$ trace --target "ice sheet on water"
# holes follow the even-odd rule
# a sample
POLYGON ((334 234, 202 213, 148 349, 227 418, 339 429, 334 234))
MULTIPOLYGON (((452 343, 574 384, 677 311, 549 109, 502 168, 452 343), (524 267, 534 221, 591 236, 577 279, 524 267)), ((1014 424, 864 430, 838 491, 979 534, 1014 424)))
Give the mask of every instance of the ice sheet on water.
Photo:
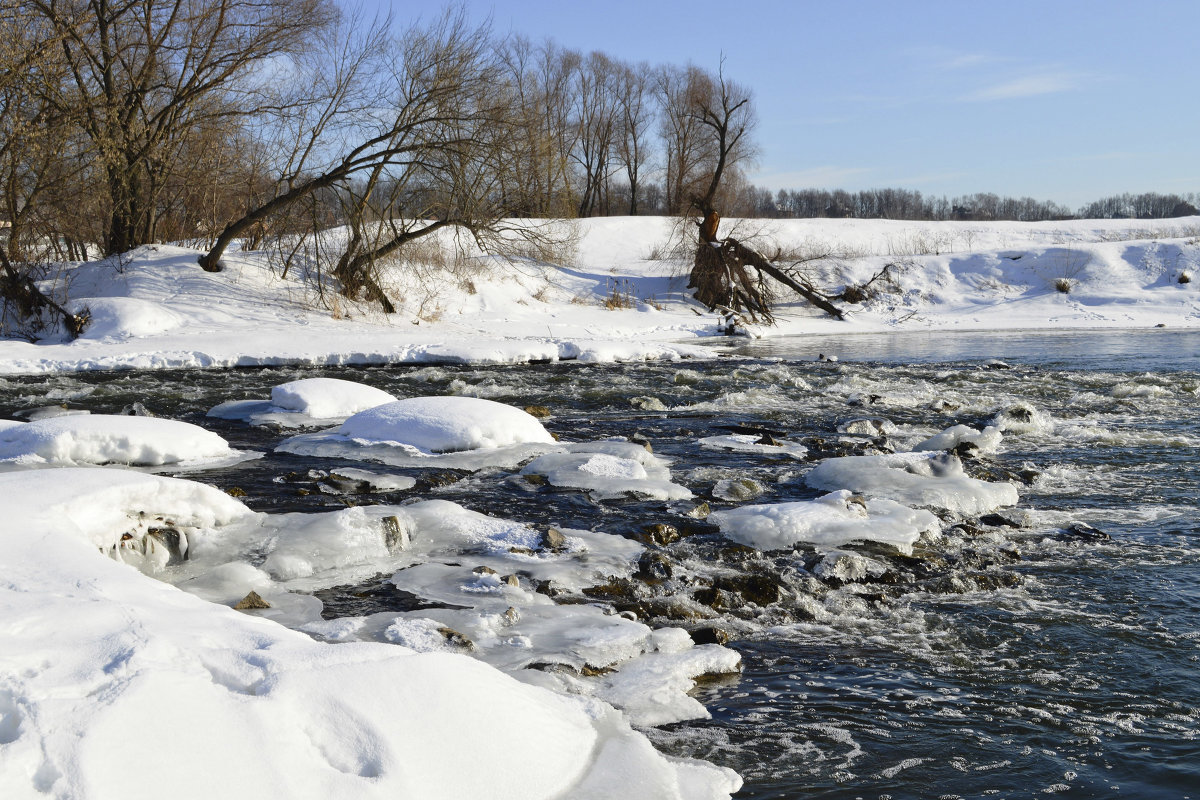
POLYGON ((726 538, 762 550, 786 549, 800 543, 811 544, 823 548, 836 548, 852 542, 874 541, 889 544, 906 553, 923 532, 940 530, 940 523, 930 511, 910 508, 888 499, 864 499, 847 490, 840 490, 809 501, 753 505, 713 512, 708 520, 717 524, 726 538))
POLYGON ((600 499, 618 498, 630 494, 668 501, 692 498, 691 491, 671 481, 667 460, 656 456, 638 444, 615 441, 565 444, 562 452, 545 454, 534 459, 521 470, 522 474, 535 474, 544 476, 554 486, 583 489, 600 499))
POLYGON ((732 434, 700 438, 697 442, 703 449, 769 455, 783 455, 802 460, 807 454, 807 448, 800 444, 783 440, 777 440, 769 436, 746 434, 732 434))
POLYGON ((936 508, 963 515, 984 514, 1003 506, 1014 505, 1018 500, 1018 492, 1012 484, 987 482, 966 476, 959 459, 951 454, 935 452, 897 453, 896 454, 831 458, 822 462, 805 476, 806 484, 813 488, 831 491, 846 489, 870 498, 890 499, 908 506, 936 508))
POLYGON ((27 423, 0 427, 0 462, 18 466, 113 464, 148 467, 210 466, 216 463, 229 463, 258 455, 233 450, 221 436, 189 423, 161 418, 112 415, 85 414, 50 417, 27 423))

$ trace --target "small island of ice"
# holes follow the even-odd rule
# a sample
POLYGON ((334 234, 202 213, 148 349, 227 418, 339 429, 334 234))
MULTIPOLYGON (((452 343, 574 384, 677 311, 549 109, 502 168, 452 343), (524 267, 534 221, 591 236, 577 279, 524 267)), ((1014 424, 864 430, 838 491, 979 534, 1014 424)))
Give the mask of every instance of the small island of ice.
POLYGON ((0 427, 0 464, 8 463, 16 466, 111 464, 138 466, 183 465, 235 458, 237 454, 221 436, 194 425, 179 421, 149 417, 89 414, 74 414, 40 419, 28 423, 0 427))
POLYGON ((826 459, 805 476, 807 486, 828 491, 846 489, 873 498, 886 498, 909 506, 938 508, 954 513, 969 515, 985 514, 1002 506, 1014 505, 1019 500, 1016 488, 1011 483, 993 483, 971 478, 964 473, 962 463, 955 455, 937 452, 917 452, 886 455, 854 456, 826 459))
POLYGON ((930 511, 913 509, 888 499, 861 500, 845 489, 809 501, 744 506, 712 513, 708 520, 717 524, 726 538, 764 551, 789 548, 798 543, 812 544, 822 548, 835 548, 853 542, 873 541, 889 544, 906 553, 923 532, 939 530, 940 524, 930 511))
POLYGON ((377 388, 357 382, 331 378, 309 378, 292 381, 272 387, 270 401, 256 400, 228 401, 209 409, 208 416, 225 419, 244 420, 256 425, 274 424, 286 427, 327 424, 331 420, 342 420, 358 412, 396 401, 394 396, 377 388))

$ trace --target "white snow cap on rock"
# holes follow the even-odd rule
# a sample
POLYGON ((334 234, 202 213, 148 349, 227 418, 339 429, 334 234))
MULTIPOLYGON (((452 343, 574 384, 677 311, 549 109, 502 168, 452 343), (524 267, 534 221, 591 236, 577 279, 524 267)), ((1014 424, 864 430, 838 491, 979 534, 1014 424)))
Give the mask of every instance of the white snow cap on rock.
POLYGON ((553 443, 554 439, 536 418, 520 409, 486 399, 451 396, 409 398, 389 403, 359 413, 346 420, 336 433, 364 444, 387 443, 407 445, 425 453, 441 453, 480 449, 489 449, 524 443, 553 443))
POLYGON ((0 464, 5 461, 27 466, 46 464, 67 465, 113 463, 134 466, 152 466, 231 457, 236 454, 222 437, 192 424, 167 419, 113 415, 84 414, 51 417, 23 424, 0 428, 0 464))
POLYGON ((361 383, 331 378, 308 378, 289 382, 273 387, 271 391, 271 404, 280 409, 302 413, 315 419, 343 418, 397 400, 394 396, 382 390, 361 383))
POLYGON ((853 542, 875 541, 890 544, 907 554, 922 532, 939 530, 940 524, 930 511, 913 509, 888 499, 861 500, 845 489, 812 500, 772 504, 750 505, 712 513, 708 519, 717 524, 726 538, 762 550, 786 549, 800 542, 824 548, 835 548, 853 542))
POLYGON ((990 512, 1002 506, 1013 505, 1019 500, 1016 488, 1011 483, 991 483, 969 477, 963 472, 962 463, 956 456, 943 453, 920 452, 883 455, 831 458, 822 462, 805 476, 807 486, 824 490, 848 489, 871 498, 887 498, 909 506, 938 508, 964 515, 976 515, 990 512))

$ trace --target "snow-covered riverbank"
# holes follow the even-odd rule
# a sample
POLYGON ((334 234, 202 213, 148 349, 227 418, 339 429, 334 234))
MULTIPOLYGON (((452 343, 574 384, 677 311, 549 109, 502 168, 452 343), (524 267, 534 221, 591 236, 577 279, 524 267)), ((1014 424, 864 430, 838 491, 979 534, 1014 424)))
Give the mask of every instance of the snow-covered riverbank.
MULTIPOLYGON (((567 588, 640 570, 641 545, 600 531, 541 532, 439 500, 308 515, 259 513, 206 484, 149 474, 207 469, 255 458, 187 422, 98 416, 0 422, 0 795, 6 797, 329 797, 698 798, 727 796, 741 784, 733 772, 701 762, 668 760, 635 728, 706 714, 687 694, 694 677, 736 669, 736 652, 586 605, 555 605, 533 585, 553 578, 567 588), (449 598, 452 607, 343 625, 318 619, 321 572, 344 580, 401 569, 414 593, 449 598), (175 563, 182 540, 196 548, 176 586, 145 576, 175 563), (244 614, 230 608, 252 588, 273 608, 244 614), (582 660, 526 670, 532 656, 569 653, 582 660), (465 631, 475 657, 448 652, 465 631)), ((673 360, 712 352, 693 343, 716 334, 718 319, 688 298, 684 263, 652 258, 668 241, 669 224, 659 219, 581 220, 577 245, 562 265, 492 263, 435 276, 445 284, 435 296, 393 274, 403 309, 390 317, 340 301, 321 306, 302 282, 278 276, 265 256, 237 253, 223 273, 203 273, 189 249, 161 246, 71 269, 71 304, 91 310, 92 326, 75 342, 0 341, 0 374, 279 364, 673 360)), ((840 323, 795 305, 765 334, 1092 327, 1200 327, 1198 217, 1158 224, 1135 221, 935 224, 820 220, 777 223, 771 235, 782 248, 835 252, 811 276, 830 291, 865 283, 889 264, 893 279, 840 323)), ((275 450, 313 457, 359 458, 401 469, 420 462, 448 469, 522 468, 514 481, 584 490, 599 505, 630 492, 681 506, 695 503, 664 460, 629 441, 554 442, 535 419, 515 408, 398 400, 376 388, 303 383, 213 408, 214 418, 330 430, 293 435, 275 450)), ((918 453, 888 460, 829 459, 813 486, 832 493, 820 503, 749 507, 714 518, 728 538, 753 546, 874 540, 902 549, 939 524, 916 495, 884 491, 898 476, 910 484, 930 457, 918 453), (873 468, 867 485, 851 485, 838 468, 860 475, 873 468), (879 498, 860 505, 849 490, 879 498)), ((1017 502, 1011 485, 971 483, 943 465, 935 477, 968 486, 969 513, 1017 502)), ((772 448, 802 459, 805 447, 725 436, 705 440, 719 447, 772 448)), ((391 488, 414 486, 412 477, 349 469, 342 480, 389 480, 391 488)))
MULTIPOLYGON (((578 358, 593 361, 673 359, 701 353, 685 342, 717 334, 718 317, 695 304, 686 285, 687 261, 665 259, 672 223, 660 218, 603 218, 574 222, 574 244, 562 248, 560 264, 471 259, 449 271, 424 267, 419 276, 397 269, 384 277, 397 296, 400 312, 390 315, 328 295, 319 303, 310 285, 280 274, 264 254, 232 254, 225 271, 211 275, 196 267, 196 251, 168 246, 146 246, 123 258, 69 268, 71 305, 90 309, 93 323, 75 342, 0 341, 0 375, 97 369, 206 367, 299 364, 450 362, 507 363, 578 358)), ((1200 270, 1200 217, 1173 220, 930 223, 852 220, 801 220, 723 223, 722 231, 755 240, 765 252, 780 247, 797 257, 827 252, 833 255, 807 267, 815 284, 831 292, 866 283, 888 264, 892 282, 877 279, 867 302, 846 306, 849 318, 839 323, 800 303, 784 307, 778 326, 755 331, 764 335, 951 329, 957 330, 1200 326, 1200 284, 1191 280, 1200 270)))

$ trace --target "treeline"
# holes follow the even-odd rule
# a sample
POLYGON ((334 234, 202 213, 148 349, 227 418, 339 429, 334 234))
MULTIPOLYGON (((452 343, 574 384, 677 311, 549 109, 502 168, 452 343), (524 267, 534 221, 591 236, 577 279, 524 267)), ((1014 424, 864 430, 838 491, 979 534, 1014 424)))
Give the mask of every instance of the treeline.
POLYGON ((854 192, 811 189, 770 191, 747 183, 744 168, 755 155, 753 94, 724 75, 691 65, 634 63, 515 36, 500 37, 468 22, 460 9, 413 28, 346 14, 330 0, 0 0, 0 259, 11 278, 19 263, 120 253, 151 242, 192 241, 211 248, 201 264, 215 270, 228 244, 239 239, 252 248, 341 224, 352 231, 333 271, 352 293, 370 285, 364 270, 414 239, 452 225, 485 240, 505 217, 562 217, 628 214, 670 215, 695 211, 714 174, 724 173, 713 205, 726 216, 1040 220, 1077 216, 1166 216, 1194 212, 1196 195, 1125 195, 1096 202, 1075 213, 1056 203, 979 194, 948 199, 897 188, 854 192))
MULTIPOLYGON (((681 213, 706 184, 722 151, 727 182, 737 188, 740 165, 753 155, 754 112, 750 92, 719 74, 692 65, 633 63, 515 36, 501 37, 468 22, 460 8, 415 28, 401 29, 390 20, 350 17, 328 0, 139 0, 0 0, 0 215, 5 255, 15 263, 49 247, 57 257, 78 258, 93 244, 108 255, 151 242, 219 239, 232 230, 255 246, 282 233, 345 223, 367 239, 369 223, 398 218, 435 220, 485 233, 498 218, 681 213), (705 113, 723 110, 739 143, 724 152, 705 113)), ((363 241, 356 246, 369 255, 381 243, 363 241)))

